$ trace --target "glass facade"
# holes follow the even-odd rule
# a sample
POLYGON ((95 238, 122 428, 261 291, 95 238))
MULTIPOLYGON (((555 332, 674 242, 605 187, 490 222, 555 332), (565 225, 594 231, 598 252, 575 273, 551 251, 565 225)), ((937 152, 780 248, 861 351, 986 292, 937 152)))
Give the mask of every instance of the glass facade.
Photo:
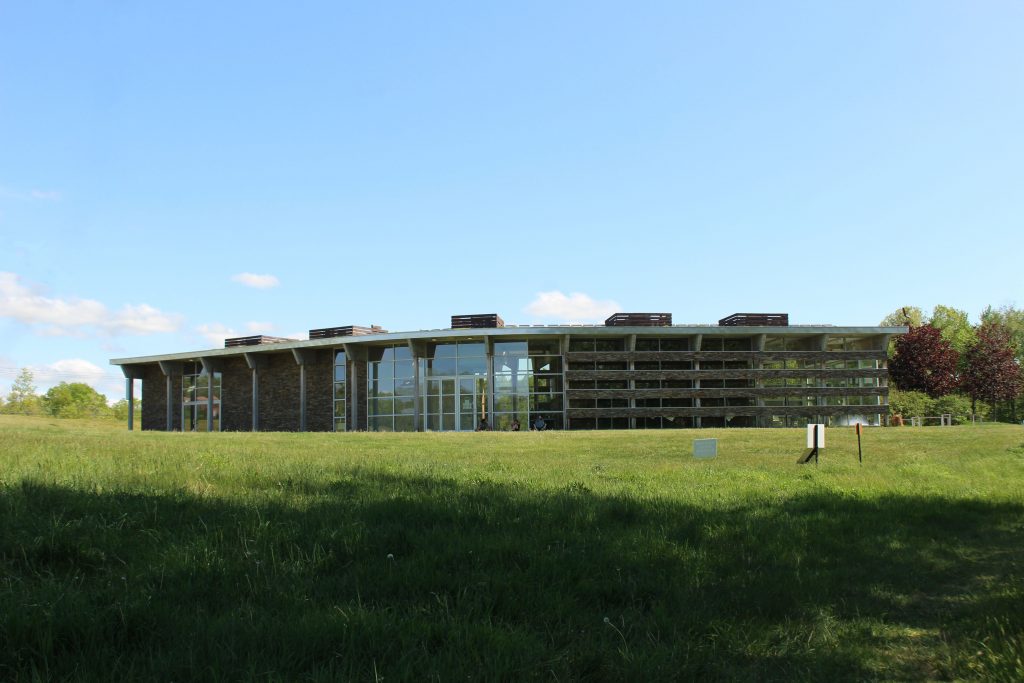
MULTIPOLYGON (((209 375, 200 363, 188 363, 185 368, 182 378, 182 430, 197 432, 208 431, 210 417, 208 413, 210 409, 209 397, 210 393, 209 375)), ((213 372, 213 378, 212 431, 221 431, 221 408, 222 376, 221 372, 213 372)))
POLYGON ((507 430, 514 419, 518 420, 522 429, 527 430, 539 417, 543 419, 546 429, 561 429, 563 425, 564 393, 563 366, 558 339, 541 339, 525 341, 503 341, 494 343, 493 368, 495 386, 493 428, 497 430, 507 430))
POLYGON ((347 379, 347 357, 344 351, 335 352, 334 371, 334 431, 343 432, 347 430, 347 390, 348 384, 347 379))
POLYGON ((367 430, 372 431, 414 431, 416 369, 411 350, 407 344, 382 347, 372 347, 368 349, 367 372, 367 430))
POLYGON ((486 347, 483 342, 464 341, 449 343, 430 343, 426 345, 425 355, 421 362, 420 374, 422 423, 424 431, 474 431, 482 419, 489 418, 490 401, 488 387, 486 347))

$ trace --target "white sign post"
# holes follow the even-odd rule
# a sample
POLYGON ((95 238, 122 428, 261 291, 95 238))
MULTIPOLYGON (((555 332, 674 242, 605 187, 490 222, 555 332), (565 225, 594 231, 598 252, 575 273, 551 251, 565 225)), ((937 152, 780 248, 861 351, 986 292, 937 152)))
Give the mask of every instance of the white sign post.
POLYGON ((807 427, 807 448, 825 448, 825 424, 809 424, 807 427), (817 441, 815 444, 815 432, 817 435, 817 441))

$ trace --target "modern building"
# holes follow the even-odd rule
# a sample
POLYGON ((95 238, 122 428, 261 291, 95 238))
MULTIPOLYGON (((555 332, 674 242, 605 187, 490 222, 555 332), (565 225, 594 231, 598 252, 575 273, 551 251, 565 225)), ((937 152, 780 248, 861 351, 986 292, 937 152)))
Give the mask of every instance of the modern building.
POLYGON ((491 429, 505 430, 517 419, 525 431, 540 416, 548 429, 627 429, 800 426, 811 423, 881 425, 888 411, 886 351, 891 336, 906 333, 906 327, 853 327, 822 325, 790 325, 786 314, 734 314, 713 325, 673 325, 669 313, 619 313, 600 325, 506 326, 496 314, 453 316, 451 328, 401 333, 355 326, 310 330, 309 340, 298 341, 260 336, 229 339, 221 349, 111 360, 125 373, 128 402, 132 405, 134 378, 142 381, 142 428, 149 430, 214 431, 470 431, 485 418, 491 429))

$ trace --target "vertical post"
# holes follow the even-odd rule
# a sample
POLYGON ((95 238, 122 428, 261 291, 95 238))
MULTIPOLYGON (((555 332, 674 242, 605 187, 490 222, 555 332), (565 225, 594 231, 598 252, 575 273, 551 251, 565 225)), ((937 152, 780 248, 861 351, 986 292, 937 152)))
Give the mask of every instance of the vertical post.
POLYGON ((413 381, 414 387, 414 399, 413 403, 414 411, 414 431, 424 431, 423 427, 421 390, 420 375, 420 357, 419 344, 410 339, 407 342, 412 358, 414 373, 413 381))
POLYGON ((259 372, 257 368, 253 366, 252 371, 252 408, 251 431, 255 432, 259 431, 259 372))
MULTIPOLYGON (((627 386, 630 391, 630 397, 628 400, 628 407, 631 413, 635 413, 636 403, 635 358, 637 334, 627 335, 626 342, 626 350, 629 354, 627 362, 627 368, 629 380, 627 386)), ((636 429, 636 418, 635 414, 628 417, 628 429, 636 429)))
POLYGON ((211 368, 207 373, 207 425, 207 432, 213 432, 214 412, 214 373, 211 368))
POLYGON ((297 349, 292 349, 294 358, 299 366, 299 381, 300 400, 299 431, 304 433, 307 429, 307 407, 306 384, 306 365, 308 359, 303 350, 297 349))
POLYGON ((244 355, 246 362, 252 373, 252 405, 251 428, 253 432, 259 431, 259 378, 260 370, 266 367, 267 359, 262 354, 246 353, 244 355))
POLYGON ((862 449, 861 440, 862 428, 862 424, 858 422, 856 425, 856 431, 858 442, 858 459, 860 464, 862 465, 862 449))
POLYGON ((173 421, 173 386, 172 377, 169 373, 166 377, 166 431, 172 431, 173 421))
POLYGON ((484 337, 487 368, 486 366, 486 380, 487 384, 486 395, 486 416, 488 420, 488 425, 492 431, 496 428, 495 421, 496 419, 495 412, 494 367, 493 368, 494 359, 493 339, 489 336, 484 337))
POLYGON ((130 376, 126 378, 126 396, 128 411, 128 431, 133 431, 134 421, 134 379, 130 376))

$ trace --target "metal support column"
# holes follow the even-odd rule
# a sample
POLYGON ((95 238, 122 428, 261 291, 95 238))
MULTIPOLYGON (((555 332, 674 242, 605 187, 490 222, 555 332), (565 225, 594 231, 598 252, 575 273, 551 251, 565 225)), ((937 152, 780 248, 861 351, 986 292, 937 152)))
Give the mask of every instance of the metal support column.
POLYGON ((420 377, 420 358, 425 355, 422 349, 422 342, 415 341, 411 339, 407 341, 412 356, 414 371, 413 384, 414 382, 414 431, 419 432, 424 431, 424 425, 422 405, 420 377))
POLYGON ((266 357, 262 355, 253 353, 245 353, 244 357, 248 366, 251 370, 252 376, 252 411, 251 430, 254 432, 259 431, 259 378, 260 370, 266 367, 267 361, 266 357))
MULTIPOLYGON (((703 334, 698 334, 693 337, 694 346, 693 351, 699 351, 701 350, 703 334)), ((694 427, 698 428, 702 428, 702 419, 699 413, 694 418, 694 427)), ((695 395, 694 400, 694 408, 700 409, 701 405, 701 401, 699 397, 695 395)), ((698 374, 698 379, 694 379, 694 389, 699 391, 701 384, 698 374)), ((694 370, 700 370, 700 360, 694 360, 694 370)))
POLYGON ((134 380, 141 377, 139 372, 132 367, 121 365, 121 369, 125 377, 126 383, 126 391, 125 391, 128 410, 127 427, 130 432, 134 429, 134 380))
POLYGON ((181 363, 169 361, 159 361, 159 365, 166 378, 166 431, 172 431, 173 427, 173 412, 175 404, 173 393, 173 376, 182 374, 182 367, 181 363))
MULTIPOLYGON (((628 406, 631 410, 635 410, 636 406, 636 399, 635 362, 633 356, 636 350, 636 345, 637 335, 633 334, 627 336, 626 341, 626 349, 630 354, 627 366, 629 379, 627 384, 630 391, 630 397, 628 400, 628 406)), ((631 415, 628 419, 629 429, 636 429, 636 417, 631 415)))
POLYGON ((307 428, 307 407, 306 384, 306 354, 300 349, 292 349, 293 355, 299 368, 299 432, 305 432, 307 428))
MULTIPOLYGON (((214 376, 216 372, 222 371, 222 362, 218 359, 204 357, 200 359, 207 376, 207 431, 210 432, 214 431, 214 376)), ((218 426, 217 431, 220 431, 220 424, 218 420, 218 426)))
POLYGON ((494 366, 493 357, 494 353, 493 348, 493 338, 485 335, 484 339, 486 360, 487 366, 486 372, 487 382, 487 392, 486 396, 487 402, 487 417, 489 426, 493 431, 496 427, 495 407, 494 366))

